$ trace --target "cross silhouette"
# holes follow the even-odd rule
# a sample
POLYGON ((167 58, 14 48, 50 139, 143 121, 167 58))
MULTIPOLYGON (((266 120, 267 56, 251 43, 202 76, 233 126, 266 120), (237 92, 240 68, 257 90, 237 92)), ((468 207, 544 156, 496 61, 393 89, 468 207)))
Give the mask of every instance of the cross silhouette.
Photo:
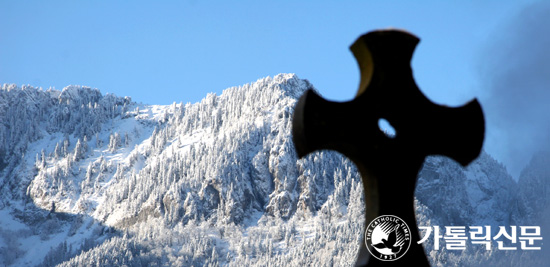
POLYGON ((410 65, 411 58, 419 39, 410 33, 398 30, 381 30, 367 33, 359 38, 350 48, 358 63, 361 75, 359 88, 356 97, 348 102, 334 102, 325 100, 312 90, 306 91, 299 100, 294 111, 293 124, 293 139, 299 158, 319 149, 330 149, 338 151, 352 160, 360 171, 364 188, 366 212, 365 223, 368 224, 380 215, 391 215, 401 218, 410 228, 411 246, 401 258, 391 261, 383 261, 370 256, 363 241, 361 245, 357 265, 379 266, 391 266, 404 265, 425 266, 429 265, 427 258, 421 245, 417 244, 419 237, 414 210, 414 194, 418 173, 427 155, 443 155, 449 157, 466 166, 478 156, 482 147, 484 136, 484 118, 480 104, 474 99, 462 107, 452 108, 435 104, 425 97, 415 83, 410 65), (395 135, 389 135, 378 127, 380 120, 385 120, 395 129, 395 135))

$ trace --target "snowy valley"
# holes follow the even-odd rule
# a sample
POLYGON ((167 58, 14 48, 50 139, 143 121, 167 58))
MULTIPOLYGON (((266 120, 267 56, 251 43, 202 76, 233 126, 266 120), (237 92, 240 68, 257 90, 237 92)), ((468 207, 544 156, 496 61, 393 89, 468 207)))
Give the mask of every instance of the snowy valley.
MULTIPOLYGON (((209 94, 201 102, 192 104, 150 105, 132 102, 130 98, 101 94, 98 90, 80 86, 68 86, 61 91, 3 85, 0 91, 0 191, 0 264, 11 266, 165 266, 244 266, 353 265, 363 234, 363 190, 359 175, 351 161, 335 152, 321 151, 298 161, 291 138, 291 125, 293 110, 298 97, 314 85, 291 74, 281 74, 238 87, 226 89, 221 95, 209 94)), ((419 175, 416 193, 417 222, 419 226, 440 225, 490 225, 495 232, 499 226, 522 225, 539 225, 545 238, 550 216, 550 155, 543 152, 534 156, 516 183, 503 166, 485 152, 465 170, 448 158, 429 157, 419 175)), ((541 266, 550 260, 544 244, 541 251, 521 251, 486 250, 481 246, 469 246, 463 251, 435 250, 433 240, 423 244, 433 266, 461 265, 541 266)))

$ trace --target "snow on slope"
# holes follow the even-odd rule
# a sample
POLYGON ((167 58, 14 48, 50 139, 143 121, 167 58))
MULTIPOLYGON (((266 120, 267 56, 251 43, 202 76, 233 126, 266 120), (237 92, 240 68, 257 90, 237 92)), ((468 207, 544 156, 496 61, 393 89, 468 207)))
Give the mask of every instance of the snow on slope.
MULTIPOLYGON (((0 93, 0 116, 8 127, 0 127, 0 214, 5 215, 0 220, 0 262, 10 265, 62 264, 69 266, 98 264, 135 266, 156 264, 191 265, 225 264, 237 266, 250 265, 353 265, 363 230, 363 192, 358 173, 350 161, 334 152, 322 151, 298 161, 290 136, 291 118, 296 100, 311 84, 291 74, 282 74, 239 87, 227 89, 219 96, 211 93, 199 103, 162 106, 135 104, 130 99, 100 94, 98 90, 75 86, 65 88, 62 92, 4 85, 0 93)), ((430 157, 420 173, 417 189, 417 218, 419 225, 508 225, 524 218, 519 212, 516 185, 503 166, 485 153, 465 170, 450 160, 439 157, 430 157)), ((453 263, 473 266, 478 261, 499 265, 521 254, 501 255, 492 251, 470 250, 460 253, 442 250, 434 254, 432 242, 425 245, 433 265, 453 263)))

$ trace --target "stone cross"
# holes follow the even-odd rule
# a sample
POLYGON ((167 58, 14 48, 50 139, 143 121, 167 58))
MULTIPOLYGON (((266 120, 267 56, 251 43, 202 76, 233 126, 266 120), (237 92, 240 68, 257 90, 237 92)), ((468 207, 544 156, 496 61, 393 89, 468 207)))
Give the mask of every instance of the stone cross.
POLYGON ((414 195, 418 173, 427 155, 445 155, 466 166, 480 154, 484 137, 484 118, 480 104, 474 99, 462 107, 452 108, 435 104, 425 97, 415 83, 410 64, 413 53, 419 39, 411 34, 398 30, 381 30, 367 33, 359 38, 350 48, 358 63, 360 70, 360 83, 356 98, 347 102, 334 102, 325 100, 312 90, 306 91, 299 100, 294 111, 293 124, 293 140, 300 159, 313 151, 324 149, 336 150, 352 160, 360 172, 364 189, 366 210, 365 225, 382 215, 392 215, 401 218, 410 227, 411 243, 407 252, 399 259, 392 261, 383 261, 370 256, 363 241, 361 247, 356 265, 378 266, 401 265, 427 266, 429 264, 422 245, 417 244, 419 233, 415 218, 414 195), (390 135, 379 128, 379 120, 386 120, 393 128, 396 134, 390 135))

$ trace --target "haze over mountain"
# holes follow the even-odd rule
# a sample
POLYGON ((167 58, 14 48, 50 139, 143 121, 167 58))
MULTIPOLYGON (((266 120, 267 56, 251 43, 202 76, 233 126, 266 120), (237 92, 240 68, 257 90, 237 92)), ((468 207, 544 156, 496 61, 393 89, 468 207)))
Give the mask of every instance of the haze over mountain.
MULTIPOLYGON (((101 94, 98 90, 80 86, 68 86, 61 91, 4 85, 0 91, 0 194, 0 263, 15 266, 44 266, 117 265, 138 266, 160 265, 207 266, 290 265, 353 265, 363 234, 363 191, 358 172, 349 160, 335 152, 320 151, 298 161, 291 138, 291 120, 296 99, 313 85, 292 74, 281 74, 238 87, 226 89, 221 95, 209 94, 200 103, 162 106, 135 103, 128 97, 101 94)), ((420 173, 416 193, 417 222, 421 226, 491 226, 494 233, 499 226, 522 225, 541 225, 543 238, 549 228, 541 223, 548 221, 550 158, 547 154, 536 154, 515 183, 503 165, 484 153, 466 169, 443 157, 429 157, 420 173)), ((444 240, 437 251, 431 237, 424 245, 433 265, 534 265, 546 262, 544 245, 541 251, 503 251, 496 249, 496 241, 488 252, 484 246, 468 243, 464 251, 446 251, 444 240)))

